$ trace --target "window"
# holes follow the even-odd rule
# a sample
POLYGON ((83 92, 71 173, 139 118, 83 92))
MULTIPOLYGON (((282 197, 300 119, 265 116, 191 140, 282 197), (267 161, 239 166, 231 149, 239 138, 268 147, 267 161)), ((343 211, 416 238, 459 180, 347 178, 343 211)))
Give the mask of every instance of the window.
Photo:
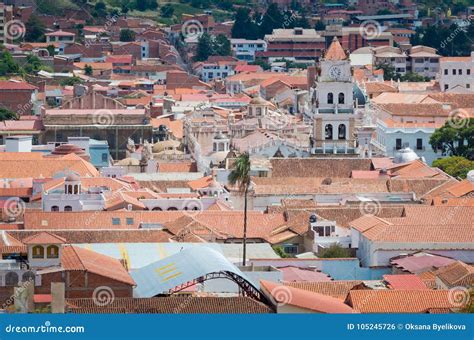
POLYGON ((293 244, 285 244, 284 246, 283 244, 283 249, 286 254, 297 254, 298 252, 298 246, 293 244))
POLYGON ((449 86, 450 85, 446 84, 444 86, 444 90, 448 90, 449 86))
POLYGON ((134 219, 132 218, 126 218, 126 224, 129 225, 133 225, 134 223, 134 219))
POLYGON ((469 89, 470 88, 470 84, 466 84, 466 88, 469 89))
POLYGON ((108 162, 108 155, 107 153, 103 153, 101 156, 102 158, 102 162, 108 162))
POLYGON ((402 147, 402 139, 398 138, 396 140, 396 150, 400 150, 402 147))
POLYGON ((333 93, 328 93, 327 98, 327 103, 329 104, 333 104, 333 93))
POLYGON ((34 245, 32 249, 32 257, 35 259, 40 259, 44 258, 44 250, 43 246, 39 245, 34 245))
POLYGON ((121 224, 120 219, 121 218, 112 218, 112 225, 119 225, 121 224))
POLYGON ((458 72, 459 75, 462 75, 462 69, 459 69, 458 72))
POLYGON ((13 272, 8 272, 5 276, 5 285, 8 286, 16 286, 18 285, 19 277, 17 273, 13 272))
POLYGON ((423 148, 423 140, 420 138, 418 138, 416 144, 417 151, 418 150, 422 150, 423 148))
POLYGON ((347 139, 346 138, 346 128, 344 124, 340 124, 338 128, 338 139, 343 140, 347 139))
POLYGON ((444 75, 448 75, 448 69, 445 69, 444 71, 444 75))
POLYGON ((333 138, 333 128, 331 124, 327 124, 325 128, 325 139, 328 140, 332 140, 333 138))
POLYGON ((52 212, 57 211, 59 211, 59 207, 57 206, 52 206, 51 209, 52 212))
POLYGON ((455 75, 456 75, 456 69, 453 69, 452 74, 455 75))
POLYGON ((51 245, 47 247, 47 258, 58 258, 59 256, 59 247, 55 245, 51 245))
POLYGON ((65 206, 64 209, 65 213, 66 212, 72 211, 72 207, 70 206, 65 206))
POLYGON ((345 100, 345 96, 344 93, 340 92, 342 93, 339 93, 338 98, 338 103, 340 104, 344 104, 345 100))
POLYGON ((467 69, 466 71, 467 75, 470 75, 471 73, 471 69, 467 69))
POLYGON ((22 282, 34 281, 35 277, 34 273, 30 271, 25 272, 22 276, 22 282))

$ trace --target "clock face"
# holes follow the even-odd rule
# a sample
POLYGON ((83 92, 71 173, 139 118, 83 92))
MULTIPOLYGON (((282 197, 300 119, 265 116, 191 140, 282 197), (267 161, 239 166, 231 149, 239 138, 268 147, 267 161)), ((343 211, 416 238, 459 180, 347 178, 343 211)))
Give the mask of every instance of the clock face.
POLYGON ((335 80, 340 78, 342 74, 342 69, 336 66, 332 66, 329 70, 329 74, 330 78, 335 80))

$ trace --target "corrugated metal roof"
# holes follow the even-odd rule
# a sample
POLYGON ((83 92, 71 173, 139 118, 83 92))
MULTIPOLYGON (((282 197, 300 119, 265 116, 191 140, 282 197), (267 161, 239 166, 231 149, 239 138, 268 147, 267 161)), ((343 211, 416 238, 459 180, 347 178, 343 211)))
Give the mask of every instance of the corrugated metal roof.
POLYGON ((209 247, 195 246, 183 250, 173 255, 142 268, 131 272, 131 274, 137 285, 134 291, 134 297, 146 298, 155 296, 161 293, 165 293, 174 288, 182 284, 203 276, 210 273, 225 271, 236 274, 252 284, 256 287, 236 266, 231 263, 219 252, 209 247))

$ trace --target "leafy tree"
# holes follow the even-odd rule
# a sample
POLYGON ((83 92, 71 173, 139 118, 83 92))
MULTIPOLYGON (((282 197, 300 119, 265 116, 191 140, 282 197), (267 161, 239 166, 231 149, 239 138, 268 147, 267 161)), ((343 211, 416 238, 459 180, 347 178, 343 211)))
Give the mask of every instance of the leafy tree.
POLYGON ((321 20, 318 20, 315 25, 315 30, 320 31, 321 31, 325 30, 326 26, 321 20))
POLYGON ((130 42, 135 40, 135 33, 133 30, 129 29, 121 29, 120 32, 120 38, 119 38, 121 42, 130 42))
POLYGON ((266 13, 264 14, 260 28, 262 36, 266 34, 271 34, 273 31, 273 29, 280 28, 284 25, 284 18, 278 7, 274 2, 268 6, 266 13))
POLYGON ((462 178, 462 179, 466 178, 468 172, 474 169, 474 161, 469 160, 464 157, 458 156, 451 156, 453 157, 448 157, 435 160, 432 165, 442 170, 453 177, 458 178, 462 178))
POLYGON ((36 56, 32 54, 29 54, 26 59, 26 62, 23 68, 26 73, 31 74, 35 73, 41 70, 43 65, 42 64, 40 59, 36 56))
POLYGON ((257 60, 250 64, 257 65, 261 66, 263 70, 267 70, 271 69, 271 67, 269 63, 263 60, 257 60))
POLYGON ((242 153, 236 160, 234 164, 234 168, 231 172, 228 177, 229 183, 232 185, 237 185, 241 194, 243 194, 244 198, 244 218, 243 241, 243 266, 247 265, 246 264, 246 253, 247 231, 247 227, 248 193, 251 182, 250 172, 251 166, 250 157, 248 153, 242 153))
POLYGON ((62 86, 73 86, 73 85, 82 83, 82 81, 79 77, 73 76, 74 77, 67 78, 61 81, 60 84, 62 86))
POLYGON ((174 11, 174 7, 170 4, 165 4, 167 5, 162 6, 160 10, 161 14, 161 16, 165 18, 169 18, 173 16, 174 11))
POLYGON ((391 79, 397 80, 399 77, 394 67, 391 65, 387 63, 382 63, 376 66, 377 69, 382 69, 384 72, 384 80, 393 80, 391 79))
POLYGON ((231 46, 230 42, 227 38, 227 37, 221 34, 220 34, 215 38, 214 37, 213 42, 212 55, 227 56, 231 55, 232 54, 231 50, 231 46))
POLYGON ((388 9, 382 9, 378 11, 377 10, 377 15, 388 15, 393 13, 388 9))
POLYGON ((50 45, 46 48, 48 51, 50 56, 54 56, 55 54, 55 47, 54 45, 50 45))
POLYGON ((107 9, 105 3, 101 1, 100 1, 95 4, 93 12, 93 16, 99 18, 105 18, 107 15, 107 9))
POLYGON ((26 22, 25 26, 26 30, 25 35, 25 41, 32 42, 40 42, 45 41, 45 27, 44 25, 39 19, 36 15, 32 14, 27 22, 26 22))
POLYGON ((351 257, 351 255, 348 249, 343 247, 338 244, 333 244, 328 248, 322 251, 319 255, 320 258, 346 258, 351 257))
POLYGON ((0 107, 0 121, 16 119, 17 118, 16 114, 12 111, 6 108, 2 107, 0 107))
POLYGON ((154 10, 156 10, 158 7, 157 1, 155 0, 136 0, 130 4, 134 5, 133 6, 133 8, 139 11, 154 10))
POLYGON ((261 37, 260 34, 260 29, 256 22, 251 20, 250 14, 250 10, 246 8, 239 8, 236 13, 234 24, 232 28, 231 34, 232 38, 243 39, 248 39, 253 40, 261 37))
POLYGON ((291 256, 285 252, 282 246, 274 246, 272 247, 276 254, 282 258, 290 258, 291 256))
POLYGON ((434 150, 442 150, 443 153, 448 155, 465 157, 470 160, 474 160, 474 118, 469 118, 460 112, 449 118, 445 125, 435 131, 430 138, 430 144, 434 150))
POLYGON ((204 32, 199 38, 198 41, 195 58, 193 59, 196 61, 203 61, 207 60, 210 55, 212 55, 213 46, 213 42, 211 37, 208 33, 204 32))
POLYGON ((0 57, 0 76, 3 76, 13 74, 21 74, 23 71, 20 66, 16 63, 14 61, 11 55, 8 51, 5 50, 1 52, 0 57))
POLYGON ((429 81, 430 79, 419 74, 414 72, 406 72, 406 73, 402 75, 399 77, 400 81, 407 82, 420 82, 429 81))
POLYGON ((93 73, 93 69, 91 65, 85 65, 84 70, 85 75, 92 76, 93 73))

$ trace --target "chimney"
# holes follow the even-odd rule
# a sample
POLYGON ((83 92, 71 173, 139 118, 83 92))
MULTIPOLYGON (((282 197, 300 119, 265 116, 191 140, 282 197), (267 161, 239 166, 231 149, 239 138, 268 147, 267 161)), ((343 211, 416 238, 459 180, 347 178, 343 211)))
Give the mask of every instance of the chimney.
POLYGON ((65 312, 65 286, 64 282, 52 282, 51 285, 51 296, 52 294, 51 311, 53 313, 57 313, 64 314, 65 312))
POLYGON ((32 136, 11 136, 6 138, 5 143, 5 152, 31 152, 32 150, 32 136))

